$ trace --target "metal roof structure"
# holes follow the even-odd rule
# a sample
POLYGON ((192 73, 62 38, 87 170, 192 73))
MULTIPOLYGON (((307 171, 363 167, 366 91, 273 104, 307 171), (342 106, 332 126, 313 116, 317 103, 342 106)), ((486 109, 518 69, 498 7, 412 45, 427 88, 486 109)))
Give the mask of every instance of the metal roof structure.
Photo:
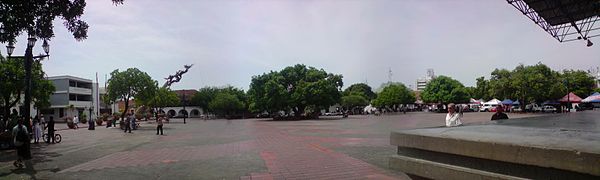
POLYGON ((596 24, 597 21, 600 21, 600 0, 507 0, 508 3, 512 5, 553 37, 560 42, 565 42, 577 40, 587 40, 589 47, 593 44, 589 39, 593 37, 600 36, 600 23, 596 24))

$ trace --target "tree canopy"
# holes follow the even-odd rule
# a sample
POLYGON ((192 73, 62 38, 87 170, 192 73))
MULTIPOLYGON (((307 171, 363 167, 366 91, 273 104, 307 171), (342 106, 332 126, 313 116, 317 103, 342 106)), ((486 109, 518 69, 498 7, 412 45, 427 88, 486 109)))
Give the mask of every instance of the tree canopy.
POLYGON ((429 82, 426 87, 421 94, 421 96, 424 102, 433 103, 461 103, 468 102, 469 98, 467 93, 463 84, 458 81, 446 76, 439 76, 429 82))
MULTIPOLYGON (((119 70, 117 69, 110 73, 111 77, 108 79, 107 94, 107 99, 111 102, 115 102, 118 100, 124 101, 125 107, 125 112, 129 107, 129 100, 133 98, 139 98, 144 100, 142 101, 148 101, 152 95, 155 95, 158 83, 151 78, 147 73, 143 72, 136 68, 130 68, 125 71, 119 72, 119 70)), ((124 112, 121 116, 124 117, 124 112)))
POLYGON ((590 76, 587 72, 579 70, 564 70, 561 75, 560 77, 567 88, 570 92, 572 92, 578 96, 584 98, 590 95, 595 91, 593 91, 594 85, 594 77, 590 76))
MULTIPOLYGON (((165 87, 162 87, 157 90, 156 91, 153 96, 143 103, 143 104, 153 108, 158 108, 160 109, 166 107, 175 106, 179 106, 180 102, 179 98, 176 93, 165 87)), ((137 103, 137 98, 136 101, 137 103)))
MULTIPOLYGON (((16 106, 21 101, 21 97, 25 90, 25 80, 24 58, 10 58, 6 59, 0 55, 0 107, 2 107, 2 114, 4 114, 2 122, 0 125, 0 129, 4 128, 8 122, 10 112, 10 108, 16 106)), ((32 96, 33 106, 40 109, 50 106, 50 95, 54 92, 55 88, 51 82, 44 77, 44 72, 40 63, 35 61, 32 67, 32 96)))
POLYGON ((289 112, 290 110, 294 112, 295 116, 301 116, 308 110, 314 112, 326 108, 339 102, 341 97, 341 87, 343 86, 342 75, 328 73, 322 69, 318 69, 300 64, 287 67, 278 72, 271 72, 261 75, 253 77, 248 94, 250 105, 250 109, 255 112, 267 111, 271 113, 281 111, 289 112))
POLYGON ((209 109, 213 112, 219 115, 227 117, 232 116, 230 115, 235 115, 243 111, 245 111, 245 103, 237 96, 231 91, 222 91, 217 93, 215 97, 210 101, 209 105, 209 109))
POLYGON ((359 106, 366 106, 370 103, 369 102, 365 97, 358 95, 346 95, 341 98, 341 105, 346 108, 348 109, 352 109, 359 106))
POLYGON ((395 105, 406 104, 411 104, 415 102, 415 96, 413 92, 403 84, 401 83, 395 83, 387 86, 382 89, 382 90, 373 101, 373 105, 376 107, 391 107, 395 105))
POLYGON ((355 83, 357 84, 353 84, 344 90, 342 94, 345 96, 356 95, 361 96, 367 100, 369 101, 373 99, 375 99, 376 95, 372 90, 372 88, 368 85, 364 83, 355 83))
MULTIPOLYGON (((71 32, 74 38, 79 41, 87 38, 87 33, 89 26, 85 21, 81 20, 86 4, 85 0, 15 0, 11 1, 2 1, 0 8, 0 22, 3 28, 3 36, 0 36, 0 42, 16 42, 15 38, 24 32, 35 36, 45 40, 48 40, 54 37, 53 22, 57 17, 64 20, 63 24, 69 32, 71 32)), ((117 5, 122 4, 124 0, 111 0, 117 5)))
MULTIPOLYGON (((224 87, 206 87, 202 88, 193 96, 191 100, 190 105, 198 106, 205 110, 203 112, 221 113, 222 112, 217 112, 210 107, 210 103, 214 100, 218 94, 224 93, 235 96, 236 99, 240 101, 243 105, 243 109, 246 110, 247 108, 247 101, 246 93, 242 89, 236 88, 232 86, 226 86, 224 87)), ((224 115, 223 113, 219 115, 224 115)))
POLYGON ((490 80, 485 80, 484 77, 477 78, 477 85, 474 89, 472 97, 477 99, 482 98, 488 100, 493 98, 504 99, 506 98, 520 101, 525 104, 530 102, 539 103, 548 100, 555 100, 567 94, 567 89, 581 97, 586 97, 593 92, 594 80, 586 71, 565 70, 561 73, 553 70, 540 62, 534 65, 527 66, 522 64, 510 71, 505 69, 497 69, 492 72, 490 80))

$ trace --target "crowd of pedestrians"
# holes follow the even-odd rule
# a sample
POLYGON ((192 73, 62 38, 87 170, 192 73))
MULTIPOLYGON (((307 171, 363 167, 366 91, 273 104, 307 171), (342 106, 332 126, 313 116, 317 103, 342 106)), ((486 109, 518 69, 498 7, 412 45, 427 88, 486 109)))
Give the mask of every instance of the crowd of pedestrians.
MULTIPOLYGON (((17 120, 17 125, 12 128, 12 142, 14 145, 16 150, 17 158, 14 162, 13 165, 19 168, 29 166, 29 160, 32 159, 31 152, 31 143, 37 144, 42 140, 49 144, 52 143, 52 144, 56 143, 55 134, 55 122, 53 116, 49 116, 48 121, 46 121, 43 115, 41 115, 29 119, 30 128, 26 125, 24 119, 21 118, 17 120), (48 131, 45 137, 44 135, 44 131, 48 131)), ((132 133, 132 130, 137 129, 139 125, 137 124, 134 112, 133 110, 127 114, 123 122, 124 130, 125 133, 132 133)), ((156 135, 164 135, 163 129, 164 123, 167 119, 163 113, 157 115, 156 122, 156 135)), ((73 121, 74 129, 79 129, 79 117, 74 116, 73 121)), ((107 122, 107 128, 110 127, 111 122, 107 122)), ((95 129, 90 127, 89 130, 93 130, 95 129)))

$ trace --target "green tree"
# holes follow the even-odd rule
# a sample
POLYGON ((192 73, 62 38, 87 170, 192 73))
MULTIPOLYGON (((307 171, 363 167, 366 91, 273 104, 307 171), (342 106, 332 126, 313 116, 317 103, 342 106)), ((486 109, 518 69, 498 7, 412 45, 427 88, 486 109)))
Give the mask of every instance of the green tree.
MULTIPOLYGON (((592 90, 592 93, 596 92, 600 92, 600 88, 596 88, 592 90)), ((584 98, 586 97, 581 97, 584 98)))
MULTIPOLYGON (((24 64, 24 59, 20 58, 10 58, 6 59, 0 55, 0 106, 4 115, 2 121, 0 124, 0 130, 4 130, 7 125, 11 107, 15 107, 21 100, 21 97, 25 90, 25 83, 24 79, 25 75, 24 64)), ((32 96, 33 106, 39 109, 45 108, 50 105, 50 95, 54 92, 55 88, 51 82, 45 79, 41 64, 38 62, 34 62, 32 68, 32 96)))
POLYGON ((322 69, 318 69, 300 64, 288 67, 278 72, 272 72, 258 76, 253 77, 248 93, 250 102, 250 108, 255 112, 259 112, 266 111, 271 112, 284 111, 289 112, 290 110, 294 112, 295 116, 299 116, 304 115, 307 110, 317 111, 326 108, 339 102, 341 97, 341 92, 340 88, 343 86, 342 75, 337 75, 328 73, 322 69))
POLYGON ((534 102, 539 103, 547 100, 560 98, 566 94, 566 90, 559 77, 560 76, 558 72, 552 70, 542 63, 530 66, 520 65, 513 70, 512 80, 513 78, 512 84, 515 89, 515 96, 521 100, 522 104, 527 104, 530 102, 534 102))
POLYGON ((247 101, 246 93, 242 90, 238 88, 236 88, 232 86, 221 87, 223 88, 215 87, 206 87, 202 88, 192 97, 191 102, 192 105, 201 107, 204 111, 205 113, 212 112, 216 112, 212 110, 209 105, 211 101, 213 101, 217 94, 222 93, 227 93, 233 95, 244 104, 244 108, 242 109, 247 109, 246 105, 248 104, 247 101))
POLYGON ((561 79, 565 86, 568 86, 568 90, 581 97, 584 98, 592 94, 593 92, 594 83, 594 78, 587 73, 587 72, 579 70, 575 71, 576 70, 564 70, 560 76, 561 79))
MULTIPOLYGON (((2 1, 0 8, 0 21, 3 27, 5 36, 0 36, 0 42, 16 42, 14 39, 24 32, 31 34, 42 39, 48 40, 54 37, 54 25, 53 21, 58 17, 64 21, 63 24, 76 40, 82 40, 87 38, 87 31, 89 26, 85 21, 81 20, 86 4, 85 0, 77 0, 73 1, 67 0, 19 0, 15 1, 2 1)), ((112 2, 118 5, 123 3, 123 0, 112 0, 112 2)))
POLYGON ((203 109, 205 111, 203 112, 208 112, 209 106, 209 104, 214 98, 218 92, 218 88, 214 87, 206 87, 199 89, 199 91, 195 94, 194 94, 190 102, 190 105, 197 106, 203 109))
POLYGON ((365 97, 358 95, 346 95, 341 98, 341 105, 346 108, 349 109, 353 109, 359 106, 365 106, 369 104, 369 102, 365 97))
POLYGON ((289 108, 290 95, 286 86, 282 85, 283 77, 277 72, 270 72, 270 73, 257 76, 253 76, 251 81, 250 88, 248 91, 249 103, 250 101, 249 107, 250 111, 258 113, 265 111, 272 113, 282 110, 287 112, 289 108))
POLYGON ((483 76, 476 79, 476 86, 472 94, 472 98, 477 99, 483 99, 488 100, 492 99, 492 98, 489 91, 489 81, 484 79, 486 78, 484 77, 483 76))
POLYGON ((507 98, 512 99, 516 98, 514 93, 516 89, 515 88, 512 84, 513 76, 512 78, 513 73, 511 71, 504 69, 495 69, 491 74, 491 78, 489 82, 489 87, 490 99, 493 98, 497 98, 501 100, 507 98))
POLYGON ((368 85, 364 83, 355 83, 357 84, 353 84, 344 90, 342 94, 345 96, 356 95, 362 96, 364 98, 369 101, 373 99, 375 99, 376 95, 372 90, 372 88, 368 85))
POLYGON ((465 87, 465 91, 467 94, 467 96, 472 98, 475 97, 476 93, 476 87, 465 87))
POLYGON ((458 81, 446 76, 439 76, 434 79, 428 83, 426 87, 421 94, 423 101, 430 103, 445 103, 443 104, 452 103, 463 103, 468 102, 469 98, 463 84, 458 81))
POLYGON ((223 91, 218 93, 217 93, 213 100, 209 103, 209 109, 213 110, 216 114, 228 117, 231 115, 234 115, 245 110, 245 105, 242 100, 240 100, 238 96, 231 92, 223 91))
POLYGON ((403 84, 401 83, 395 83, 387 86, 382 89, 382 90, 373 101, 373 105, 376 107, 391 107, 395 105, 406 104, 412 104, 416 100, 415 97, 414 93, 403 84))
MULTIPOLYGON (((115 102, 118 100, 122 100, 125 105, 125 111, 127 111, 129 107, 129 100, 133 98, 139 98, 147 100, 149 94, 153 94, 156 90, 157 82, 151 79, 151 78, 147 73, 143 72, 136 68, 130 68, 125 71, 119 72, 118 68, 111 73, 111 77, 108 81, 107 92, 107 99, 111 102, 115 102)), ((125 113, 122 113, 121 118, 125 117, 125 113)))
POLYGON ((156 92, 154 96, 148 101, 146 105, 150 107, 154 108, 155 112, 159 112, 162 108, 166 107, 175 106, 179 105, 180 101, 179 98, 176 93, 165 87, 160 87, 156 92))

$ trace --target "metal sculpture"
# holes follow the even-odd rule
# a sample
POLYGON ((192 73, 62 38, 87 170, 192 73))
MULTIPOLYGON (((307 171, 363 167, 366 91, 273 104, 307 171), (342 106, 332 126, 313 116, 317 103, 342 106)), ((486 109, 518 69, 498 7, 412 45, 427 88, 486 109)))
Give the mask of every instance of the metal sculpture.
POLYGON ((174 83, 179 82, 181 79, 183 74, 187 73, 189 69, 194 65, 192 64, 190 65, 184 65, 185 70, 179 70, 174 74, 176 75, 170 75, 166 78, 164 78, 166 81, 163 87, 169 87, 174 83))

